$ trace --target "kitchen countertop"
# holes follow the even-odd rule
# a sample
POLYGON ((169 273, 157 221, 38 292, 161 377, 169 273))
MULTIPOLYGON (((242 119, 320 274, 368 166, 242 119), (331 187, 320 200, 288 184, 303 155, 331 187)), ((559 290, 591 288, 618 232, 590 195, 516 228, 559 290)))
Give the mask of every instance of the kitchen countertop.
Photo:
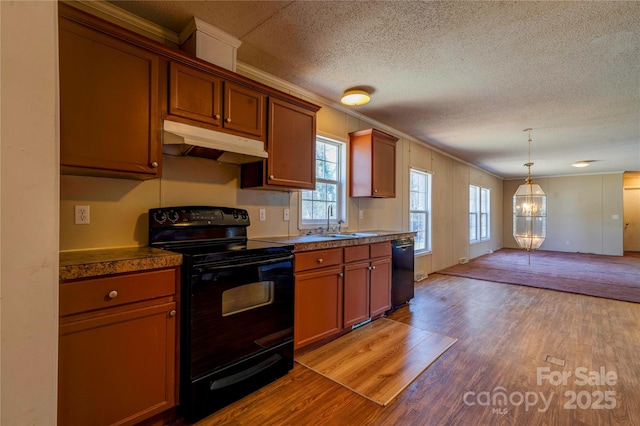
MULTIPOLYGON (((88 250, 61 252, 59 258, 59 281, 64 281, 115 274, 178 266, 182 264, 182 255, 177 253, 148 247, 132 247, 126 248, 88 250)), ((415 236, 417 232, 405 231, 362 231, 343 237, 337 237, 315 234, 309 235, 265 237, 251 238, 255 240, 294 245, 294 252, 302 252, 306 251, 374 243, 415 236)))
POLYGON ((323 235, 317 234, 293 236, 265 237, 251 238, 257 240, 294 245, 294 252, 299 252, 322 249, 352 246, 355 245, 375 243, 393 240, 400 238, 414 237, 417 233, 413 231, 372 231, 365 231, 357 232, 347 237, 333 237, 330 235, 323 235))
POLYGON ((181 265, 183 255, 167 251, 148 247, 131 247, 125 248, 86 250, 61 252, 59 256, 59 280, 64 281, 83 278, 87 278, 113 274, 132 272, 176 266, 181 265))

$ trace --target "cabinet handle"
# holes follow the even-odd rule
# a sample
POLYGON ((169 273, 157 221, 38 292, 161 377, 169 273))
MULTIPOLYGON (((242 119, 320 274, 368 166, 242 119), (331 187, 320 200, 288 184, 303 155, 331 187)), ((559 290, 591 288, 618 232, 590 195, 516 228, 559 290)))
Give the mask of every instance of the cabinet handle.
POLYGON ((320 264, 324 263, 323 262, 323 260, 324 259, 321 258, 317 259, 317 263, 320 264))
POLYGON ((153 168, 157 168, 159 165, 159 163, 155 161, 154 160, 151 164, 152 169, 153 168))
POLYGON ((217 121, 218 120, 220 119, 220 114, 215 114, 214 117, 217 121))
POLYGON ((231 122, 231 118, 230 117, 225 120, 228 124, 229 123, 231 122))
POLYGON ((175 309, 173 310, 172 310, 169 312, 169 316, 172 317, 176 316, 177 313, 175 309))
POLYGON ((272 180, 276 179, 275 178, 275 177, 272 173, 270 176, 269 174, 269 179, 272 180))
POLYGON ((111 299, 115 299, 118 295, 118 292, 115 290, 113 290, 108 293, 108 297, 111 299))

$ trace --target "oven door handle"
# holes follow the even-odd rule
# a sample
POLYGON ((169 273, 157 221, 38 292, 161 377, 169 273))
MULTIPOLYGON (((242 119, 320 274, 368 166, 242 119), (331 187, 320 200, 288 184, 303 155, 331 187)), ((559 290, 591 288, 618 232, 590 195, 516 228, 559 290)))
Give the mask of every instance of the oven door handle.
POLYGON ((224 269, 253 266, 260 265, 264 265, 290 260, 294 258, 293 254, 285 256, 276 258, 261 259, 242 263, 234 263, 222 265, 205 265, 207 264, 200 265, 199 264, 195 271, 199 271, 213 269, 219 270, 224 269))

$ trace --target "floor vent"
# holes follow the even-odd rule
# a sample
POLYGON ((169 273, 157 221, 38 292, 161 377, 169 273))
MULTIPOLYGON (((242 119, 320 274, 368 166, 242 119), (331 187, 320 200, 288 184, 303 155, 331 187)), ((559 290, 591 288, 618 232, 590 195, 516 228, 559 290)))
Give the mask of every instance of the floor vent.
POLYGON ((421 281, 427 278, 428 276, 429 275, 423 272, 424 271, 419 271, 414 274, 414 281, 417 282, 421 281))
POLYGON ((470 260, 466 257, 462 257, 458 259, 460 264, 464 264, 468 262, 470 260))
POLYGON ((359 323, 355 324, 352 326, 352 330, 367 324, 371 322, 373 320, 370 318, 366 320, 359 323))
POLYGON ((564 367, 566 362, 565 361, 565 360, 553 357, 549 355, 546 355, 544 359, 547 362, 555 365, 562 366, 564 367))

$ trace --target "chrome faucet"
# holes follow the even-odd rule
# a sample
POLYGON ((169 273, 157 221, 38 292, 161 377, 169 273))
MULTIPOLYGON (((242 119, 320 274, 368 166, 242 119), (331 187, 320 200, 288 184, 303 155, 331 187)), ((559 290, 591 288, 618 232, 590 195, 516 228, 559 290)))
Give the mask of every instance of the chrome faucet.
POLYGON ((333 209, 332 204, 330 204, 328 205, 327 214, 327 225, 326 232, 329 233, 330 231, 330 218, 333 214, 333 209))

